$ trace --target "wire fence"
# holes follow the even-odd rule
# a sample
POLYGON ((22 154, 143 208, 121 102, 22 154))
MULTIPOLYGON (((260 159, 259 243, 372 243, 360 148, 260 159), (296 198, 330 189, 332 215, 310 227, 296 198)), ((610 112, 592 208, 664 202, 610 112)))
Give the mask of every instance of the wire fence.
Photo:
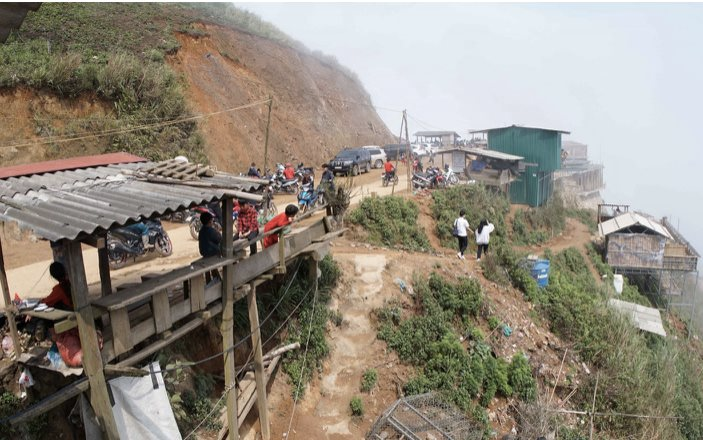
POLYGON ((479 440, 483 438, 484 430, 456 407, 448 403, 437 393, 424 394, 405 397, 398 400, 382 414, 372 427, 366 439, 371 440, 429 439, 444 440, 479 440))

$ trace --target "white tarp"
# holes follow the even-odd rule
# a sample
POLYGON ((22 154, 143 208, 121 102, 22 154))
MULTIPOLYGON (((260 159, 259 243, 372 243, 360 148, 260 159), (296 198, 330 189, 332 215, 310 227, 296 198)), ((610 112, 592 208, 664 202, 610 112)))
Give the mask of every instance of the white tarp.
MULTIPOLYGON (((113 411, 119 434, 121 440, 140 440, 144 439, 165 440, 178 440, 182 438, 177 426, 166 390, 159 363, 155 362, 151 364, 154 373, 141 377, 122 377, 109 381, 114 402, 113 411)), ((143 369, 149 371, 149 365, 143 369)))

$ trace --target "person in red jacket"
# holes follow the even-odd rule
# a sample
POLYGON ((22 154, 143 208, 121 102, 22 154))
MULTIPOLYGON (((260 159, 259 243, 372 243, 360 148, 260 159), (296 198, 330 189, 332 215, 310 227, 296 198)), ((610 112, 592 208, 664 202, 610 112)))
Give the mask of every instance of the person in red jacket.
POLYGON ((290 180, 294 178, 295 178, 295 170, 290 163, 287 163, 283 172, 285 179, 290 180))
POLYGON ((70 282, 67 275, 66 270, 63 264, 59 262, 53 262, 49 268, 50 275, 59 282, 53 288, 50 295, 40 301, 49 307, 53 307, 57 309, 73 311, 73 306, 71 296, 71 289, 70 282))
MULTIPOLYGON (((268 221, 264 227, 264 233, 266 233, 277 228, 289 225, 292 221, 299 210, 297 206, 290 203, 285 209, 285 212, 279 214, 268 221)), ((265 237, 263 241, 263 247, 267 248, 279 242, 279 237, 278 232, 265 237)))

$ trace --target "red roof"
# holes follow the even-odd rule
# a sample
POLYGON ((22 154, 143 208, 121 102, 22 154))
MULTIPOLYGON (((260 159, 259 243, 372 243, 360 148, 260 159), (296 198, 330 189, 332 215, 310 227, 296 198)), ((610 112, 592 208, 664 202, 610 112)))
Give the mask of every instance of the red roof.
POLYGON ((60 171, 101 166, 113 164, 142 162, 146 162, 147 159, 124 152, 107 154, 76 157, 72 158, 49 161, 0 168, 0 179, 5 179, 11 177, 27 176, 37 174, 60 171))

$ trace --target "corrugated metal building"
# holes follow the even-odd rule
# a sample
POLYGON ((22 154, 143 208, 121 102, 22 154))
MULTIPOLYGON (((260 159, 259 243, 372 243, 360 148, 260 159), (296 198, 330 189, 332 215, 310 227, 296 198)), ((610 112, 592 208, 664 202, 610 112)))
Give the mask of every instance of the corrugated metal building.
POLYGON ((487 133, 488 149, 524 157, 527 167, 520 180, 511 184, 509 192, 512 203, 527 204, 534 207, 541 206, 551 197, 554 188, 553 181, 553 172, 561 168, 561 134, 571 134, 566 131, 560 130, 512 125, 512 126, 473 131, 472 133, 487 133))

